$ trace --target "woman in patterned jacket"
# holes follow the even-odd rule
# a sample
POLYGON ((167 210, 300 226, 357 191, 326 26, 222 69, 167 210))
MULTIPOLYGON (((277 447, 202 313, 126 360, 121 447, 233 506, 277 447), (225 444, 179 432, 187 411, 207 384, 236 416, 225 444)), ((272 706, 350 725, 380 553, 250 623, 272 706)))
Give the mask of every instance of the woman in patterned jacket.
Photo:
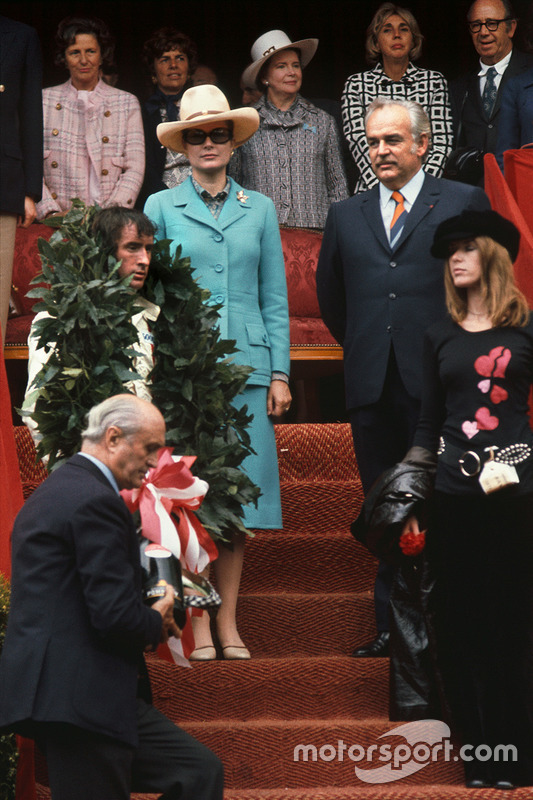
POLYGON ((373 69, 350 76, 345 85, 342 97, 343 131, 360 174, 355 189, 355 193, 369 189, 378 182, 371 166, 365 132, 364 120, 366 109, 377 96, 407 99, 419 103, 425 110, 430 120, 432 129, 432 149, 424 165, 426 171, 437 178, 441 176, 448 156, 453 146, 453 124, 446 80, 441 73, 417 67, 411 62, 420 56, 423 37, 412 12, 387 1, 379 7, 367 30, 366 47, 366 57, 373 69))
POLYGON ((114 45, 110 32, 104 22, 96 18, 66 18, 59 23, 56 38, 56 63, 65 65, 71 76, 66 83, 45 89, 43 93, 44 128, 44 173, 42 199, 37 205, 37 219, 69 211, 72 198, 79 198, 89 205, 97 204, 103 207, 117 205, 133 208, 142 183, 144 171, 144 136, 139 102, 133 95, 110 86, 101 79, 102 63, 111 63, 114 45))
POLYGON ((246 86, 256 86, 264 94, 256 105, 260 118, 260 129, 240 150, 234 166, 230 166, 230 170, 244 186, 269 196, 274 202, 280 225, 298 227, 323 229, 330 203, 348 198, 348 191, 340 149, 339 135, 333 117, 301 97, 302 70, 312 58, 318 46, 318 39, 308 39, 292 42, 284 32, 274 29, 258 38, 251 49, 253 63, 243 72, 242 79, 246 86))

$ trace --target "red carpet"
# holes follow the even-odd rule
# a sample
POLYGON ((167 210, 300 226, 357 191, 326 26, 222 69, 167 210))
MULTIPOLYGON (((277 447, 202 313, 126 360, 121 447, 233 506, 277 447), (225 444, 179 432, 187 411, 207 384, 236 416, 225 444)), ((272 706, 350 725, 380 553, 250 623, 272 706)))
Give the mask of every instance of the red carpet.
MULTIPOLYGON (((152 657, 149 662, 156 704, 170 717, 216 751, 226 765, 226 800, 354 800, 499 800, 507 795, 497 790, 467 790, 463 785, 460 764, 434 762, 412 775, 388 784, 370 785, 356 777, 352 760, 294 760, 294 750, 299 744, 334 745, 341 740, 348 746, 379 744, 378 737, 393 727, 387 717, 387 660, 353 660, 349 655, 354 647, 374 634, 372 589, 376 563, 353 539, 347 530, 360 505, 362 492, 358 481, 348 425, 282 425, 277 430, 285 520, 284 532, 262 532, 248 542, 239 612, 240 629, 254 656, 250 662, 195 663, 189 671, 152 657)), ((533 788, 514 790, 512 800, 533 799, 533 788)), ((50 797, 46 789, 39 785, 38 800, 50 797)), ((149 795, 136 795, 134 800, 148 800, 149 795)))

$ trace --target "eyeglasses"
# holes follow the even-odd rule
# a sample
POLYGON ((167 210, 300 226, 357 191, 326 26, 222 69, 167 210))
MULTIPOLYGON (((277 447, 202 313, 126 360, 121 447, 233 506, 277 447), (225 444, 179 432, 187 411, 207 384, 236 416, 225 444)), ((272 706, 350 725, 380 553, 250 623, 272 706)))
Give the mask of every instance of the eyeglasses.
POLYGON ((232 131, 228 128, 222 127, 213 129, 211 131, 207 132, 201 129, 188 129, 183 132, 183 138, 186 143, 192 145, 202 145, 208 137, 213 143, 218 144, 228 143, 232 136, 232 131))
POLYGON ((500 19, 488 19, 483 22, 478 20, 468 23, 468 26, 471 33, 479 33, 484 25, 488 31, 492 32, 496 31, 501 23, 504 22, 510 21, 514 18, 510 17, 500 19))

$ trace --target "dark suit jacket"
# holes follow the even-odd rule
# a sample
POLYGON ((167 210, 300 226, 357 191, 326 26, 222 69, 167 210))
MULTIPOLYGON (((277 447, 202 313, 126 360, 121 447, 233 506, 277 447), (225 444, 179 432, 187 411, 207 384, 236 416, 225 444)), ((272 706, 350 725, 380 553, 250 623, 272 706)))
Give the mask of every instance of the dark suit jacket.
POLYGON ((508 81, 502 96, 497 153, 498 162, 503 169, 503 154, 506 150, 518 148, 524 145, 533 143, 533 68, 508 81))
POLYGON ((156 131, 158 126, 162 121, 159 109, 147 109, 145 104, 142 109, 145 143, 145 173, 142 187, 136 204, 138 208, 142 209, 146 200, 150 195, 168 188, 162 181, 166 159, 166 149, 158 140, 156 131))
POLYGON ((142 604, 138 541, 130 512, 98 467, 81 455, 76 455, 54 472, 28 499, 16 519, 12 537, 12 587, 11 608, 5 641, 0 661, 0 726, 32 736, 39 723, 63 722, 115 738, 133 746, 137 744, 136 703, 140 663, 144 667, 142 653, 147 644, 157 646, 161 630, 161 615, 142 604))
POLYGON ((500 110, 503 90, 510 79, 533 67, 533 56, 519 51, 514 47, 508 67, 502 77, 498 91, 495 105, 489 120, 485 115, 482 106, 479 85, 478 69, 466 74, 451 82, 449 86, 456 141, 456 147, 465 146, 472 146, 487 152, 497 153, 498 129, 501 117, 500 110), (459 119, 462 121, 462 131, 459 139, 458 134, 459 119))
POLYGON ((0 212, 19 214, 24 214, 24 197, 29 194, 35 201, 40 200, 42 191, 43 154, 43 119, 41 87, 42 83, 42 71, 40 46, 36 31, 27 25, 0 16, 0 85, 4 86, 0 94, 0 212))
POLYGON ((390 348, 393 344, 398 367, 406 389, 415 399, 421 396, 423 333, 429 325, 444 316, 443 262, 429 255, 436 227, 444 220, 468 208, 481 210, 491 208, 488 199, 481 189, 426 175, 422 188, 408 216, 401 237, 392 252, 390 247, 380 211, 379 186, 332 205, 328 215, 317 270, 317 291, 322 316, 330 331, 343 346, 347 408, 351 409, 377 402, 383 390, 390 348))

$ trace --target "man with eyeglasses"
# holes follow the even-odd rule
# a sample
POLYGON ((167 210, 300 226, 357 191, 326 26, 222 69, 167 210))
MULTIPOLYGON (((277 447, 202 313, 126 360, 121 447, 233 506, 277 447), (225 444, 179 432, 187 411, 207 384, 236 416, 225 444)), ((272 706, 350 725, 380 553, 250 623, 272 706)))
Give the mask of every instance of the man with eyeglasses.
POLYGON ((497 153, 501 103, 504 86, 510 79, 533 67, 533 57, 517 50, 512 44, 517 22, 511 3, 506 0, 476 0, 470 7, 466 18, 473 44, 479 56, 479 68, 462 76, 449 84, 457 147, 474 147, 484 152, 497 153))

